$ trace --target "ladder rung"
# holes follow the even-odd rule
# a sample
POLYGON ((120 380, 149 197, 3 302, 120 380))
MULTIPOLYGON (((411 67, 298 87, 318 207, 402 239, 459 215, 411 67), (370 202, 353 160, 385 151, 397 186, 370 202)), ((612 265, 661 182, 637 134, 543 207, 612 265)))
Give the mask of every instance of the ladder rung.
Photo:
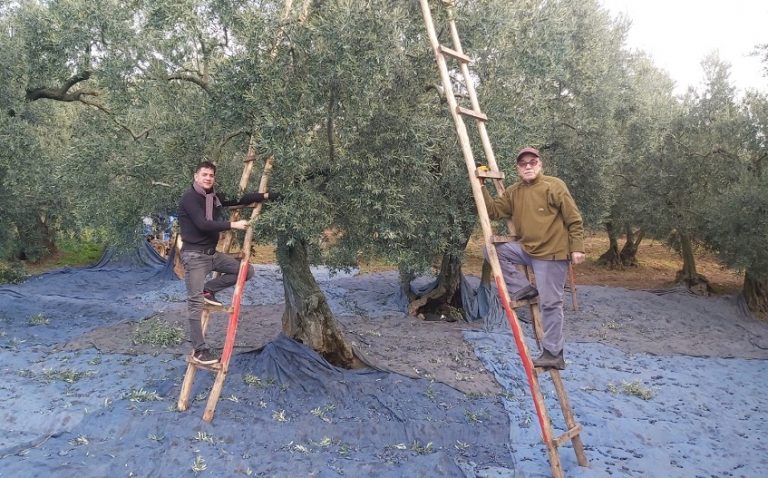
POLYGON ((500 243, 504 243, 511 242, 515 241, 515 238, 511 236, 496 235, 492 235, 491 238, 491 242, 495 244, 500 243))
POLYGON ((205 309, 211 312, 221 312, 230 313, 233 311, 232 307, 222 306, 218 306, 206 303, 205 302, 204 307, 205 309))
POLYGON ((472 61, 470 57, 464 54, 450 48, 440 45, 439 50, 444 54, 466 63, 470 63, 472 61))
POLYGON ((533 298, 525 300, 518 300, 516 301, 511 299, 509 300, 510 308, 514 309, 529 305, 538 303, 538 297, 533 298))
POLYGON ((469 116, 481 121, 488 121, 487 117, 484 113, 470 109, 459 106, 457 106, 457 112, 462 115, 469 116))
POLYGON ((493 171, 489 170, 487 171, 483 171, 478 168, 475 172, 476 177, 480 178, 503 179, 505 178, 505 174, 500 171, 493 171))
POLYGON ((210 371, 217 372, 221 370, 222 366, 221 362, 217 362, 213 364, 201 364, 196 362, 192 360, 191 355, 187 357, 187 363, 199 369, 209 370, 210 371))
POLYGON ((563 434, 553 440, 553 445, 558 447, 569 441, 574 437, 580 434, 582 430, 582 426, 580 424, 576 424, 574 427, 567 431, 563 434))

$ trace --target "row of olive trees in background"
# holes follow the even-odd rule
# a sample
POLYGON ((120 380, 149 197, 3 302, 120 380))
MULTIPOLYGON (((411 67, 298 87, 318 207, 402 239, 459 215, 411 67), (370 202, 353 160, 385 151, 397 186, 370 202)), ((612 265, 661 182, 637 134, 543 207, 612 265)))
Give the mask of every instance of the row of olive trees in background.
MULTIPOLYGON (((285 331, 344 363, 352 354, 335 329, 333 317, 310 272, 309 265, 353 266, 361 256, 376 256, 400 265, 404 291, 412 277, 442 256, 439 287, 427 297, 410 296, 418 308, 456 303, 462 254, 476 221, 469 187, 418 9, 410 2, 387 1, 132 1, 38 0, 0 6, 0 138, 0 178, 2 182, 0 248, 6 258, 38 258, 53 251, 58 236, 96 230, 104 240, 130 242, 142 215, 173 212, 178 197, 189 184, 193 166, 204 156, 219 162, 219 187, 232 195, 251 137, 260 156, 274 155, 276 167, 271 184, 287 196, 268 208, 257 229, 261 240, 276 241, 286 289, 285 331), (324 243, 328 231, 333 231, 332 248, 324 243)), ((616 236, 623 231, 677 239, 686 264, 684 280, 692 283, 697 274, 687 247, 700 242, 721 253, 729 264, 746 269, 755 311, 765 302, 766 254, 756 245, 766 228, 757 211, 731 208, 768 201, 759 165, 764 151, 765 97, 754 93, 737 100, 727 78, 728 66, 708 58, 704 91, 691 90, 681 102, 672 95, 672 82, 643 56, 624 49, 625 23, 613 21, 596 1, 487 0, 458 2, 458 18, 465 50, 472 54, 481 104, 491 119, 489 130, 503 170, 512 171, 511 153, 526 143, 542 148, 549 172, 566 179, 592 228, 605 224, 616 250, 608 261, 632 260, 632 247, 619 251, 616 236)), ((435 2, 436 16, 444 17, 442 2, 435 2)))

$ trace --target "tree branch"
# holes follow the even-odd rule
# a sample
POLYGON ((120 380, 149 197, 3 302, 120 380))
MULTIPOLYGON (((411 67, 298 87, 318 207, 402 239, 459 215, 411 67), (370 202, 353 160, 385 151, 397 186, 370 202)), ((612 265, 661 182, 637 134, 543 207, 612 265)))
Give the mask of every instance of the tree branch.
POLYGON ((193 83, 201 87, 204 91, 209 92, 209 84, 196 74, 192 74, 187 72, 180 71, 167 76, 167 81, 176 80, 185 81, 193 83))
POLYGON ((145 138, 145 139, 149 137, 150 127, 141 132, 137 134, 128 126, 118 121, 112 111, 106 107, 100 104, 91 102, 82 97, 78 101, 86 105, 91 106, 107 114, 113 123, 130 134, 134 141, 137 141, 138 139, 145 138))
POLYGON ((87 70, 76 74, 67 79, 60 87, 56 88, 49 87, 27 88, 25 96, 27 101, 35 101, 41 99, 49 99, 66 102, 81 101, 82 96, 98 96, 99 92, 92 90, 87 90, 81 89, 70 93, 69 90, 75 85, 90 78, 91 72, 87 70))

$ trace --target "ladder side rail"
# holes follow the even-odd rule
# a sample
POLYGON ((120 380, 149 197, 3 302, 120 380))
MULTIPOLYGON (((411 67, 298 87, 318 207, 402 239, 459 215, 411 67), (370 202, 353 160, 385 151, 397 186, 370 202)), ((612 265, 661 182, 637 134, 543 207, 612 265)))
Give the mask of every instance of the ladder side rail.
MULTIPOLYGON (((420 5, 433 52, 435 56, 451 114, 455 123, 466 165, 471 186, 484 236, 485 245, 500 297, 514 336, 516 345, 525 370, 540 425, 543 441, 551 448, 552 439, 549 421, 543 399, 538 382, 527 347, 523 339, 523 333, 515 312, 511 309, 505 282, 504 282, 495 248, 490 239, 493 235, 488 214, 485 205, 479 181, 474 179, 475 164, 466 127, 458 113, 456 100, 452 92, 452 87, 445 59, 439 48, 439 43, 435 29, 428 0, 420 0, 420 5)), ((556 454, 556 462, 559 467, 559 458, 556 454)))
POLYGON ((564 436, 571 441, 579 465, 583 467, 588 467, 589 463, 580 434, 583 428, 577 422, 572 411, 568 395, 565 390, 565 386, 562 380, 559 370, 554 369, 550 369, 549 372, 558 395, 558 399, 564 418, 568 430, 564 436))
MULTIPOLYGON (((244 161, 244 167, 241 176, 238 188, 238 194, 242 195, 246 191, 250 177, 253 168, 253 164, 256 159, 255 132, 252 132, 249 141, 248 149, 244 161)), ((229 253, 235 241, 234 242, 235 232, 230 230, 224 236, 221 242, 221 250, 226 253, 229 253)), ((229 214, 232 221, 236 221, 240 219, 240 211, 236 209, 229 214)), ((213 276, 216 277, 221 274, 217 273, 213 276)))
MULTIPOLYGON (((222 354, 222 363, 228 366, 234 341, 234 336, 236 332, 237 319, 239 316, 240 305, 241 301, 248 269, 250 262, 250 253, 253 236, 253 223, 260 215, 264 203, 261 202, 256 204, 251 214, 250 221, 251 223, 246 230, 243 246, 241 263, 232 303, 233 308, 230 319, 230 325, 225 343, 225 347, 222 354), (232 328, 233 321, 235 322, 232 328)), ((267 191, 269 178, 272 169, 273 161, 273 157, 271 156, 266 160, 259 187, 259 192, 264 193, 267 191)))
MULTIPOLYGON (((250 219, 251 223, 247 228, 243 245, 242 256, 237 280, 232 300, 232 309, 227 328, 227 332, 220 362, 221 367, 218 371, 207 402, 203 417, 203 421, 210 422, 213 418, 215 409, 221 394, 228 371, 235 341, 243 293, 250 263, 250 253, 253 236, 253 228, 252 224, 260 215, 263 203, 259 202, 252 211, 250 219)), ((269 177, 272 169, 273 157, 269 156, 265 163, 258 191, 263 193, 267 191, 269 177)))
MULTIPOLYGON (((476 121, 476 123, 483 148, 484 154, 488 165, 492 171, 499 171, 495 155, 487 130, 486 122, 482 121, 476 121)), ((474 111, 481 111, 476 89, 472 80, 467 62, 460 62, 461 73, 474 111)), ((455 51, 462 55, 466 55, 463 50, 455 20, 455 15, 451 14, 448 21, 450 34, 453 45, 455 51)), ((493 183, 499 195, 503 193, 505 189, 503 180, 494 178, 493 183)), ((511 219, 507 219, 506 224, 510 236, 516 238, 516 229, 511 219)))

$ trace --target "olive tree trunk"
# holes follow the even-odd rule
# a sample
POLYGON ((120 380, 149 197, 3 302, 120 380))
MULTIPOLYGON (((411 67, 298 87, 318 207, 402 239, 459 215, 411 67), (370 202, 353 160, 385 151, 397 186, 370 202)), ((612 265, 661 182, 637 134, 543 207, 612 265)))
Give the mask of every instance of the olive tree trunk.
POLYGON ((624 266, 630 266, 634 267, 638 266, 637 254, 639 249, 640 244, 644 237, 644 231, 640 230, 635 232, 629 223, 626 227, 626 240, 623 247, 619 253, 620 262, 624 266))
POLYGON ((743 289, 742 293, 746 302, 748 309, 759 318, 764 319, 768 319, 768 277, 764 276, 758 276, 748 269, 745 274, 743 289))
POLYGON ((697 272, 692 240, 687 234, 679 234, 680 248, 680 252, 683 262, 682 270, 678 271, 676 275, 676 282, 684 284, 691 291, 699 295, 709 295, 712 291, 708 280, 702 275, 697 272))
POLYGON ((311 273, 306 244, 301 241, 295 240, 289 245, 285 238, 281 237, 278 241, 277 256, 283 275, 285 298, 285 309, 282 319, 282 330, 284 334, 310 347, 335 365, 347 368, 357 368, 364 365, 355 355, 352 346, 346 339, 332 313, 325 297, 311 273))
POLYGON ((597 263, 611 268, 620 267, 621 265, 621 261, 618 243, 618 235, 614 227, 612 222, 606 222, 605 226, 609 241, 609 248, 598 258, 597 263))
POLYGON ((401 272, 400 276, 401 284, 401 289, 409 299, 408 314, 414 316, 421 315, 429 319, 434 316, 445 320, 454 321, 462 318, 462 304, 460 287, 462 275, 461 257, 453 254, 443 254, 441 262, 441 267, 436 279, 436 284, 434 288, 422 294, 417 294, 412 291, 410 284, 414 275, 401 272))

